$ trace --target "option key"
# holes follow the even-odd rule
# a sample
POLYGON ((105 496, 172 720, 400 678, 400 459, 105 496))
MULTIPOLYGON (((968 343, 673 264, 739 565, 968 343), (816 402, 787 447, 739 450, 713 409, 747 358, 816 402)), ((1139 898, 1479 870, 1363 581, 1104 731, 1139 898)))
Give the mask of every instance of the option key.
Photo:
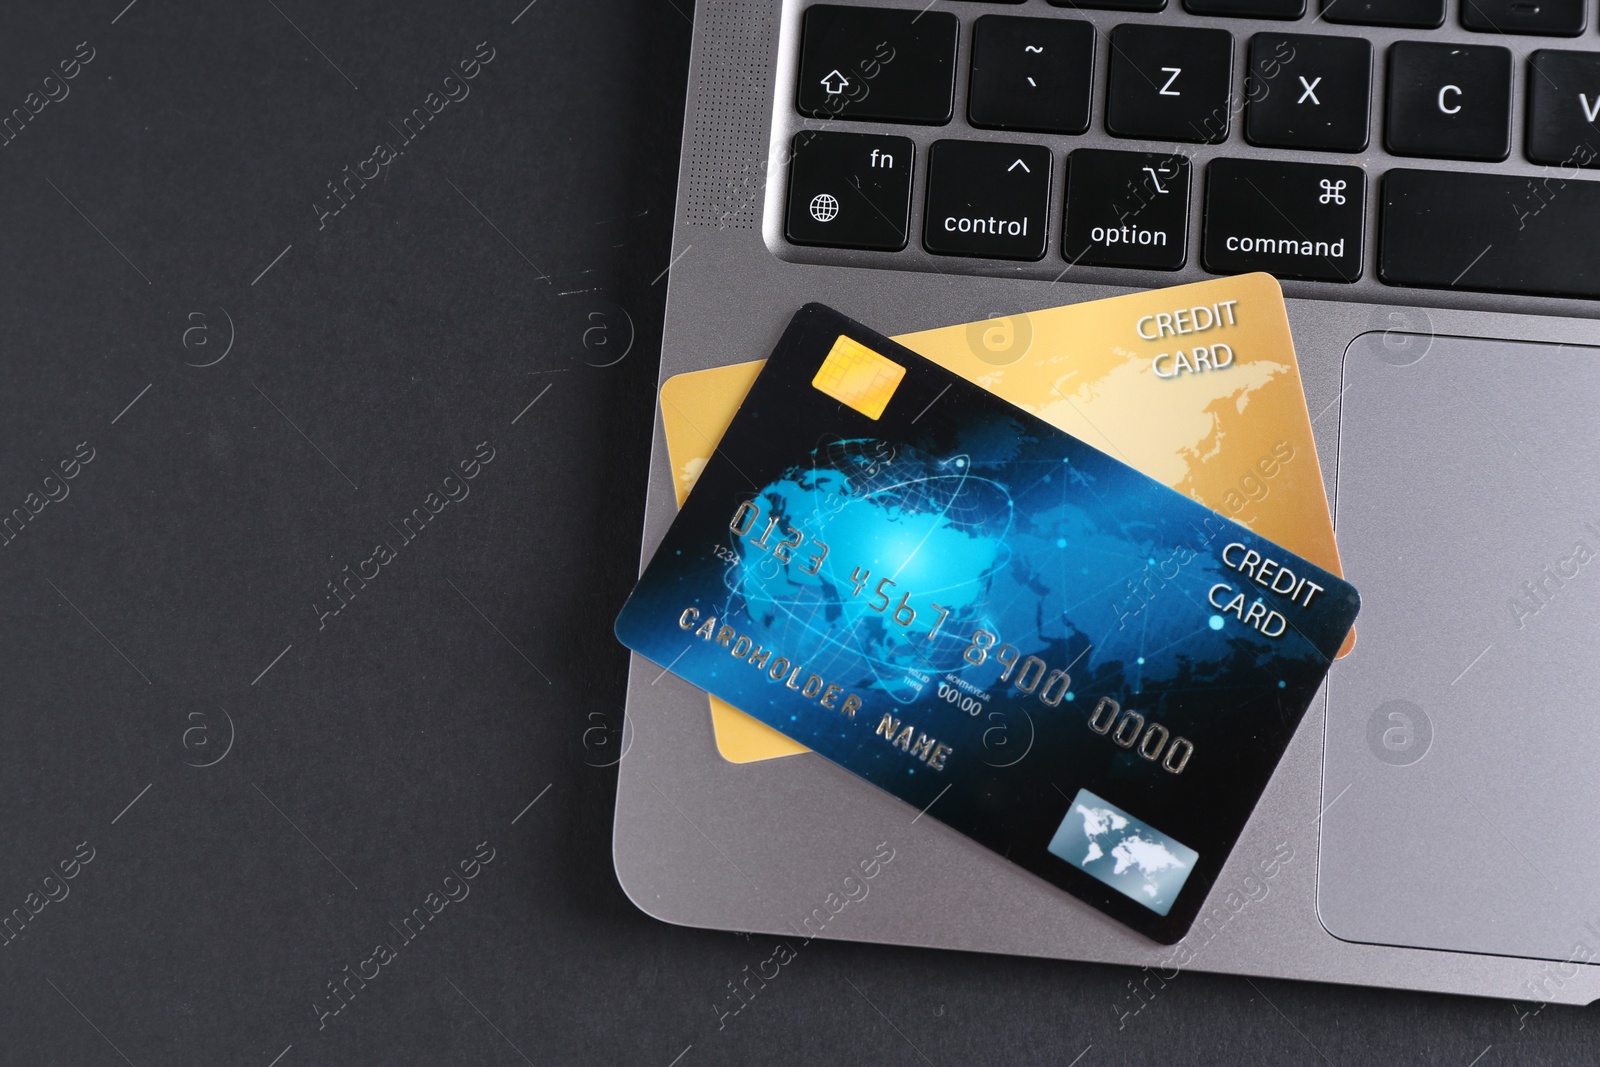
POLYGON ((1091 149, 1080 149, 1069 155, 1063 253, 1067 260, 1089 266, 1112 266, 1167 270, 1179 270, 1186 262, 1191 162, 1183 155, 1091 149))

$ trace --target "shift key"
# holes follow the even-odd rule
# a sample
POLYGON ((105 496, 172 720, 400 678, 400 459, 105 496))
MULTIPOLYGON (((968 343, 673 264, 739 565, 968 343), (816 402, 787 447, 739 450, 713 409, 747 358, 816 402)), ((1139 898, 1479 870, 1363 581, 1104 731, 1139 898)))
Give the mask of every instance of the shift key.
POLYGON ((1203 251, 1205 269, 1223 274, 1263 271, 1284 278, 1354 283, 1362 274, 1365 176, 1361 168, 1353 166, 1218 158, 1208 166, 1203 251))

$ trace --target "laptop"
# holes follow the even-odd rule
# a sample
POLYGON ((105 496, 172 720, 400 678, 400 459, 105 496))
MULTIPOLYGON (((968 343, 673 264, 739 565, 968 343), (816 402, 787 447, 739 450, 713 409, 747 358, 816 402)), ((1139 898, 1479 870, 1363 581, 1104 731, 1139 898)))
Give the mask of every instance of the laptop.
MULTIPOLYGON (((1346 575, 1363 593, 1357 649, 1332 668, 1189 935, 1176 947, 1157 945, 809 752, 737 764, 718 754, 704 692, 634 656, 614 828, 615 869, 628 896, 652 917, 687 926, 1127 964, 1160 979, 1178 968, 1566 1003, 1600 998, 1600 778, 1600 480, 1592 475, 1600 425, 1600 13, 1590 0, 920 0, 703 0, 696 9, 661 372, 667 377, 764 357, 800 304, 818 300, 892 335, 1252 271, 1272 272, 1283 285, 1346 575), (892 849, 871 901, 833 910, 842 879, 892 849)), ((678 510, 659 417, 642 542, 646 561, 678 510)))

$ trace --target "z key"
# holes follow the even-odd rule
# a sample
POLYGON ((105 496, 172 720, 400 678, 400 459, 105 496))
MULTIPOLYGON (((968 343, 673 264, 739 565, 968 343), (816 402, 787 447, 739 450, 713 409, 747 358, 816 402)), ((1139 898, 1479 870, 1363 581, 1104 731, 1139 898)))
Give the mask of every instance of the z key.
POLYGON ((1228 31, 1142 24, 1123 24, 1112 31, 1106 126, 1116 137, 1196 143, 1220 143, 1228 138, 1233 42, 1228 31))

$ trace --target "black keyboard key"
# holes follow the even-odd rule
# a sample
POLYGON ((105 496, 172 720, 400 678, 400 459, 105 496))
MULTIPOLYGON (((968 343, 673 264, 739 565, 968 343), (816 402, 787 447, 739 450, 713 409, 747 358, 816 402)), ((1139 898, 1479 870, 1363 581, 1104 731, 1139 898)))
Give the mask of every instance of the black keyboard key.
POLYGON ((1539 50, 1530 56, 1529 95, 1526 152, 1532 162, 1583 167, 1600 167, 1600 54, 1563 51, 1539 50))
POLYGON ((1091 23, 1074 20, 985 15, 974 23, 971 79, 967 114, 973 126, 1079 134, 1089 127, 1095 33, 1091 23))
POLYGON ((1291 20, 1302 18, 1306 9, 1306 0, 1184 0, 1184 8, 1191 13, 1217 16, 1291 20))
POLYGON ((1202 259, 1208 272, 1230 274, 1264 270, 1279 277, 1344 282, 1357 281, 1363 272, 1364 171, 1354 166, 1238 159, 1216 159, 1208 166, 1202 259))
POLYGON ((1372 48, 1364 38, 1259 33, 1251 39, 1245 129, 1246 137, 1252 144, 1275 147, 1360 152, 1367 147, 1372 48))
POLYGON ((1186 263, 1191 162, 1182 155, 1088 149, 1080 149, 1069 155, 1063 253, 1066 259, 1077 264, 1178 270, 1186 263))
POLYGON ((1386 145, 1391 152, 1401 155, 1495 162, 1506 159, 1509 153, 1512 64, 1510 51, 1500 46, 1400 42, 1390 46, 1389 55, 1386 145))
POLYGON ((798 88, 798 110, 806 116, 941 125, 952 117, 956 46, 959 27, 957 18, 950 13, 815 5, 805 11, 798 88))
POLYGON ((1585 29, 1587 0, 1463 0, 1461 22, 1469 30, 1507 34, 1525 34, 1551 36, 1579 36, 1585 29))
POLYGON ((1092 10, 1114 10, 1148 12, 1158 12, 1165 9, 1168 0, 1048 0, 1051 5, 1058 7, 1092 10))
POLYGON ((1492 174, 1395 169, 1384 176, 1378 276, 1392 285, 1600 298, 1600 182, 1563 180, 1546 175, 1517 177, 1492 174))
POLYGON ((1232 62, 1232 37, 1226 30, 1125 23, 1112 30, 1106 125, 1109 132, 1120 137, 1200 143, 1220 143, 1226 139, 1229 127, 1232 62))
POLYGON ((928 185, 923 244, 929 251, 940 254, 1028 260, 1042 258, 1047 244, 1052 157, 1050 150, 1043 146, 948 140, 939 140, 929 148, 928 185))
POLYGON ((895 136, 813 131, 797 134, 793 143, 786 231, 791 243, 895 251, 906 247, 915 146, 911 139, 895 136))
POLYGON ((1444 25, 1446 0, 1323 0, 1321 16, 1331 23, 1374 25, 1433 29, 1444 25))

